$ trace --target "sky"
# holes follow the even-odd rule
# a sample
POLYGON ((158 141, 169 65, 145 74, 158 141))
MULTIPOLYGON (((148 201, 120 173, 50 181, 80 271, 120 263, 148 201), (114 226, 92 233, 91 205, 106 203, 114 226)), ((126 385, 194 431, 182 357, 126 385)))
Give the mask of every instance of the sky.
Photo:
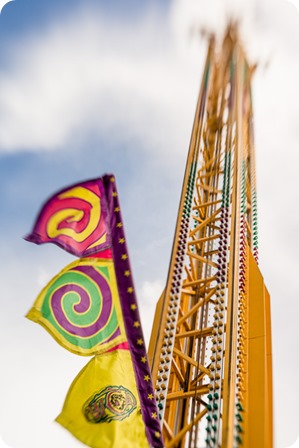
POLYGON ((43 286, 67 264, 73 260, 72 256, 52 245, 36 246, 22 239, 30 231, 41 204, 54 192, 65 186, 113 172, 116 177, 145 338, 149 340, 155 304, 165 284, 186 157, 207 46, 202 30, 221 33, 229 17, 239 19, 241 38, 250 62, 258 64, 253 83, 253 89, 259 219, 260 267, 271 296, 274 386, 275 448, 293 447, 299 432, 298 401, 299 397, 298 376, 299 365, 298 348, 298 242, 299 90, 299 3, 295 0, 146 0, 110 0, 16 0, 5 4, 0 15, 0 169, 1 203, 0 213, 1 281, 0 339, 2 356, 0 374, 0 447, 25 448, 77 448, 84 446, 55 422, 71 382, 89 359, 69 353, 62 348, 39 326, 24 318, 43 286))

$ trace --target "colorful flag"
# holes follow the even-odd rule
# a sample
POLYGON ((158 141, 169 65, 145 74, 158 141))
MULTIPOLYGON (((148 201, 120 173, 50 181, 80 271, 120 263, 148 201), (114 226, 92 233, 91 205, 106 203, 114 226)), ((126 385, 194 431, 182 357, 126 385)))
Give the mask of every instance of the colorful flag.
POLYGON ((100 356, 96 356, 85 366, 72 383, 68 393, 61 414, 55 419, 81 441, 91 447, 96 448, 148 448, 149 444, 146 437, 145 428, 142 417, 140 403, 136 386, 131 356, 129 350, 115 350, 100 356))
POLYGON ((113 259, 84 258, 72 263, 65 268, 46 285, 37 298, 32 308, 27 315, 28 318, 40 324, 65 348, 79 355, 90 355, 104 352, 127 340, 125 331, 114 269, 113 259))
POLYGON ((39 295, 28 317, 44 326, 60 344, 73 352, 83 355, 95 354, 95 357, 78 376, 71 387, 62 413, 57 419, 77 437, 93 448, 101 447, 130 448, 148 446, 159 448, 164 446, 161 433, 161 428, 141 324, 135 292, 115 179, 113 175, 106 175, 99 179, 82 183, 66 189, 52 197, 43 208, 37 220, 32 233, 26 239, 36 243, 53 242, 75 255, 89 256, 71 264, 52 279, 39 295), (115 406, 125 406, 124 418, 112 418, 111 413, 115 406), (144 430, 146 435, 147 445, 144 445, 144 430), (114 401, 121 404, 111 404, 112 396, 114 401), (90 208, 86 213, 86 201, 90 208), (141 420, 144 426, 142 431, 140 424, 141 420), (82 415, 82 405, 86 411, 82 415))
POLYGON ((62 190, 53 195, 44 205, 41 210, 36 221, 32 232, 25 237, 26 240, 37 244, 41 244, 51 242, 56 244, 72 254, 81 257, 87 256, 108 248, 111 244, 109 228, 109 218, 107 214, 107 204, 103 182, 102 178, 97 179, 77 184, 62 190))

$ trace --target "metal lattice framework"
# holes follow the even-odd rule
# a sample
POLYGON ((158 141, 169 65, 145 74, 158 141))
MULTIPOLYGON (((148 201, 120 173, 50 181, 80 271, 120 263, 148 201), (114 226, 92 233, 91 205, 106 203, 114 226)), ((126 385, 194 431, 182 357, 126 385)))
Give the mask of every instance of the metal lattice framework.
POLYGON ((158 302, 149 351, 153 378, 166 447, 230 447, 242 445, 250 447, 272 447, 271 354, 269 298, 258 269, 257 215, 251 93, 250 89, 252 70, 248 64, 233 27, 229 27, 221 47, 217 51, 214 39, 210 41, 194 122, 182 191, 166 289, 158 302), (253 416, 257 402, 268 417, 258 420, 253 416), (261 342, 262 359, 256 356, 256 348, 251 344, 255 337, 261 342), (263 377, 262 385, 256 388, 252 378, 254 370, 263 377), (263 317, 260 327, 256 328, 254 315, 259 312, 263 317))

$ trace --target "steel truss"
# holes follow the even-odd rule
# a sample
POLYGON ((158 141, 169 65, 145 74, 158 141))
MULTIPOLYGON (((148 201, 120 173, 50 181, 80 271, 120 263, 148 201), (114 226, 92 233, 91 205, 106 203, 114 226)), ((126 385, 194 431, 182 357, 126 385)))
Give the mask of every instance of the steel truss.
MULTIPOLYGON (((233 27, 229 27, 220 49, 216 48, 214 39, 210 40, 201 88, 197 105, 184 178, 166 289, 158 302, 149 351, 153 378, 166 447, 230 447, 242 445, 261 447, 271 447, 272 421, 270 416, 267 422, 267 428, 260 437, 263 442, 266 436, 268 445, 258 445, 250 436, 250 425, 254 426, 248 410, 259 392, 254 392, 248 373, 257 367, 254 352, 250 346, 250 334, 255 332, 254 326, 250 326, 250 309, 255 310, 255 305, 249 306, 251 296, 249 267, 251 262, 253 275, 260 274, 256 264, 258 260, 256 186, 250 84, 253 70, 248 64, 233 27)), ((271 352, 269 299, 262 282, 259 306, 268 323, 264 330, 265 338, 261 346, 267 346, 263 353, 264 366, 263 375, 265 379, 263 400, 261 405, 271 414, 271 362, 269 357, 271 352)))

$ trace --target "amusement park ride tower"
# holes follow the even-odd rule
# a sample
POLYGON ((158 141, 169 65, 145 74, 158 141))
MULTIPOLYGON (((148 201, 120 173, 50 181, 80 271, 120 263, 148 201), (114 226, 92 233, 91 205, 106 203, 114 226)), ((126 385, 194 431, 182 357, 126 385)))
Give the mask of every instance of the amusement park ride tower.
POLYGON ((183 448, 222 447, 271 448, 273 444, 272 435, 272 380, 270 299, 258 266, 257 205, 255 175, 255 162, 252 118, 251 78, 253 70, 248 64, 234 28, 229 27, 221 47, 217 49, 213 38, 210 42, 194 121, 178 213, 167 283, 156 309, 149 350, 149 358, 166 448, 183 448))

